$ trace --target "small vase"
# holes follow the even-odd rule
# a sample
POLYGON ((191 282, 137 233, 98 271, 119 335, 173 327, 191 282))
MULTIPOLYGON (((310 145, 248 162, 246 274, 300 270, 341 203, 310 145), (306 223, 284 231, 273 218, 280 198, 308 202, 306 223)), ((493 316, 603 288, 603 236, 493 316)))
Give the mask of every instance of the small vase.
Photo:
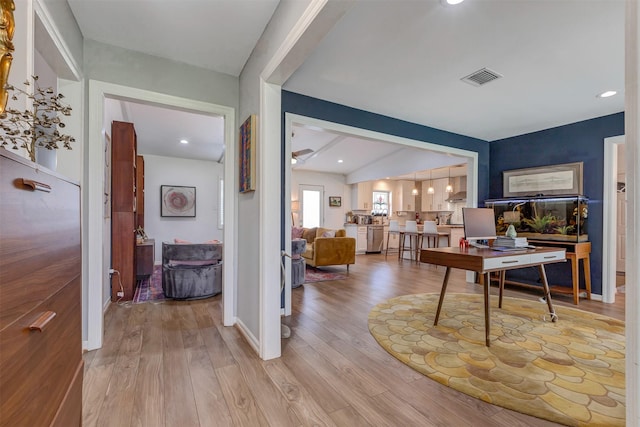
POLYGON ((507 227, 509 228, 506 230, 505 236, 511 238, 515 238, 517 235, 517 233, 513 224, 511 224, 507 227))

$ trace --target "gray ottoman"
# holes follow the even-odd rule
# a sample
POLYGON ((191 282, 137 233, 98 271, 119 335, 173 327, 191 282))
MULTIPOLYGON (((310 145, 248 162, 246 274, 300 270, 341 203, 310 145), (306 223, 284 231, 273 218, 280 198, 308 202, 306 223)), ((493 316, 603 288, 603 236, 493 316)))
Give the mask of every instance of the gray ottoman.
POLYGON ((301 255, 305 251, 307 243, 305 239, 293 239, 291 243, 291 271, 292 275, 291 280, 292 288, 296 288, 302 285, 305 281, 306 263, 304 259, 301 255))

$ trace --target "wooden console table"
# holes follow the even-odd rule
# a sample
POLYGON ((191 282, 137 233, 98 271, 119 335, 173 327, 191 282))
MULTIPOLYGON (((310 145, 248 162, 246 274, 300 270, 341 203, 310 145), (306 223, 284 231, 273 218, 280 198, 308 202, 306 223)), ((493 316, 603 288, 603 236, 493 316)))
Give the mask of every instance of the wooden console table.
POLYGON ((155 256, 155 239, 148 239, 143 242, 136 244, 136 256, 135 254, 136 275, 138 278, 152 275, 153 271, 155 256))
MULTIPOLYGON (((554 292, 565 293, 571 292, 573 295, 573 301, 575 305, 579 304, 580 281, 579 272, 579 261, 583 259, 583 269, 585 281, 585 288, 588 300, 591 300, 591 283, 590 262, 591 242, 566 242, 542 240, 530 240, 527 241, 533 245, 540 247, 562 248, 566 249, 566 257, 571 263, 572 285, 571 291, 562 286, 549 286, 554 292)), ((506 279, 505 283, 519 286, 536 287, 536 286, 506 279)))
MULTIPOLYGON (((433 325, 437 325, 451 269, 456 268, 473 271, 483 276, 482 282, 484 293, 485 321, 485 338, 486 346, 490 346, 490 306, 489 301, 490 273, 533 266, 537 267, 543 284, 544 294, 552 321, 556 321, 557 317, 552 304, 544 264, 565 261, 565 248, 558 248, 542 247, 514 252, 502 252, 489 249, 448 247, 449 248, 435 248, 423 249, 420 254, 420 261, 426 263, 445 266, 446 270, 443 282, 438 305, 433 325)), ((500 289, 500 300, 499 307, 501 307, 504 280, 501 280, 500 289)))

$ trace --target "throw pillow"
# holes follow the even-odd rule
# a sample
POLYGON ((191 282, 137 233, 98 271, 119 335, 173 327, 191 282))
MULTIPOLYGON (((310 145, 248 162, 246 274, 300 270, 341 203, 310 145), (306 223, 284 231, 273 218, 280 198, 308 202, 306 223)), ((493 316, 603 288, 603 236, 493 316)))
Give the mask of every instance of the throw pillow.
POLYGON ((332 230, 328 231, 324 231, 322 235, 322 237, 328 238, 332 238, 335 237, 335 230, 332 230))
POLYGON ((220 240, 214 239, 206 241, 203 243, 208 244, 215 244, 220 243, 220 240))
POLYGON ((191 242, 189 241, 177 238, 175 238, 174 241, 175 244, 191 244, 191 242))
POLYGON ((302 238, 304 230, 302 227, 292 227, 292 234, 291 238, 293 239, 297 239, 302 238))

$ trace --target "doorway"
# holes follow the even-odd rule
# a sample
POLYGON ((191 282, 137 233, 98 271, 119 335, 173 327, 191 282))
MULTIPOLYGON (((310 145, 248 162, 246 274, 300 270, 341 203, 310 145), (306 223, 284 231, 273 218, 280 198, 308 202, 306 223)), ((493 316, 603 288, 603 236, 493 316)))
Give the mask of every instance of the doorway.
MULTIPOLYGON (((235 158, 234 130, 235 126, 235 112, 233 108, 114 84, 89 80, 89 109, 92 113, 89 118, 89 138, 86 146, 87 169, 95 172, 87 176, 83 190, 83 207, 87 246, 82 254, 87 261, 87 339, 83 344, 83 349, 92 350, 102 347, 103 327, 103 311, 106 306, 104 291, 109 285, 108 268, 104 262, 105 254, 110 248, 105 246, 106 221, 102 218, 104 209, 103 173, 95 173, 105 169, 105 159, 103 131, 104 105, 105 98, 123 99, 166 106, 168 108, 187 110, 222 116, 224 120, 224 136, 226 144, 226 154, 228 158, 235 158)), ((223 322, 226 327, 234 324, 235 292, 236 279, 234 261, 224 263, 223 272, 223 322)), ((235 203, 228 203, 236 199, 232 186, 226 186, 223 199, 227 201, 224 214, 224 257, 228 260, 235 260, 235 241, 233 232, 235 225, 235 203)), ((234 168, 232 162, 224 162, 224 182, 234 182, 234 168)))
POLYGON ((611 303, 615 302, 617 275, 617 267, 619 263, 619 258, 625 258, 625 253, 626 222, 624 216, 626 212, 626 192, 618 192, 619 173, 626 175, 624 168, 620 163, 624 162, 624 156, 619 156, 619 151, 625 147, 625 136, 621 135, 604 139, 604 173, 603 204, 605 208, 603 212, 603 257, 602 280, 602 302, 611 303), (620 234, 624 238, 621 243, 618 238, 620 234))

